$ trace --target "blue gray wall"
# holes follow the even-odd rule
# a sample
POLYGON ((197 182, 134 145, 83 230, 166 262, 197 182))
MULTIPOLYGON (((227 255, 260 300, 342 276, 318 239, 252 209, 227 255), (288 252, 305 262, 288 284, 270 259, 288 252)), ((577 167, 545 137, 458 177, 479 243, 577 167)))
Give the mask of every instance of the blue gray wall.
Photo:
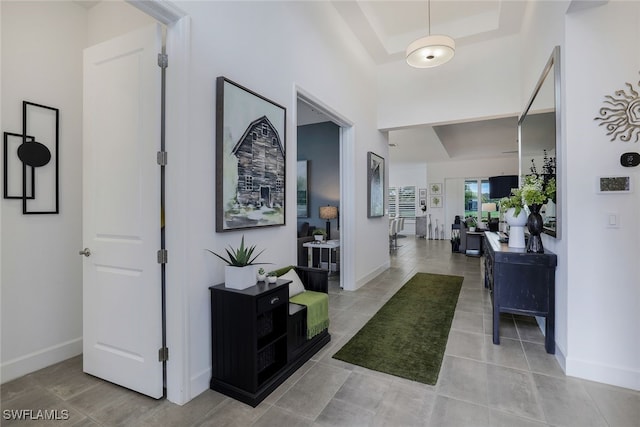
MULTIPOLYGON (((328 205, 339 206, 340 196, 340 178, 339 161, 340 157, 339 144, 339 127, 331 122, 297 126, 297 160, 308 160, 309 212, 309 218, 298 218, 298 229, 302 222, 308 221, 313 226, 326 228, 326 221, 319 218, 319 207, 328 205)), ((337 230, 338 220, 331 220, 332 238, 338 238, 337 230)))

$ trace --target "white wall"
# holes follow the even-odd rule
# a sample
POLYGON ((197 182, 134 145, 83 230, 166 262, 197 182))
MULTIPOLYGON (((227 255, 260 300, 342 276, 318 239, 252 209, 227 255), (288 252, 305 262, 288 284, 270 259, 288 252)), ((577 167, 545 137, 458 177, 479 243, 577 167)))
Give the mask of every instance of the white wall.
POLYGON ((77 250, 82 248, 81 230, 82 88, 82 54, 87 32, 86 10, 72 2, 2 2, 2 131, 22 132, 22 100, 60 108, 59 156, 60 172, 60 215, 23 215, 21 200, 2 200, 2 333, 1 368, 3 382, 80 353, 82 349, 82 279, 81 260, 77 250))
POLYGON ((20 200, 2 200, 2 349, 1 353, 2 383, 9 380, 81 353, 82 349, 82 258, 77 254, 82 244, 82 50, 88 46, 154 22, 151 18, 121 1, 102 2, 88 11, 77 3, 66 2, 1 2, 2 18, 2 114, 3 131, 22 132, 22 99, 60 108, 60 215, 22 215, 20 200))
POLYGON ((87 46, 92 46, 99 43, 113 38, 153 23, 156 21, 148 15, 129 5, 122 0, 111 0, 109 1, 102 1, 97 4, 88 11, 87 46))
MULTIPOLYGON (((372 249, 368 251, 357 251, 354 264, 356 281, 388 263, 387 236, 387 220, 382 218, 368 220, 366 216, 366 191, 355 191, 366 188, 366 152, 373 151, 387 157, 386 140, 376 127, 375 77, 372 63, 330 4, 322 2, 181 2, 180 7, 191 16, 192 56, 189 97, 190 137, 185 143, 189 168, 184 171, 191 186, 186 197, 190 219, 184 231, 188 239, 188 276, 184 285, 188 286, 189 304, 190 353, 189 368, 191 397, 208 388, 211 362, 210 339, 210 307, 208 287, 224 281, 223 264, 206 252, 205 247, 217 251, 230 244, 237 245, 242 235, 251 243, 267 249, 260 259, 281 267, 296 261, 296 242, 295 180, 288 180, 286 226, 222 233, 215 233, 215 172, 215 78, 222 75, 286 107, 287 111, 287 171, 294 171, 296 166, 295 116, 296 87, 302 88, 354 124, 354 163, 347 173, 353 174, 354 184, 351 190, 356 209, 355 214, 341 223, 341 229, 350 228, 355 232, 357 246, 372 249)), ((357 283, 347 283, 345 287, 355 287, 357 283)))
POLYGON ((564 220, 568 249, 568 349, 566 361, 566 374, 628 387, 640 390, 640 246, 640 193, 638 189, 638 168, 624 168, 619 163, 620 154, 627 151, 638 151, 638 143, 612 141, 593 118, 599 115, 599 108, 604 106, 605 96, 623 89, 629 94, 628 82, 638 91, 640 60, 638 45, 640 38, 640 3, 613 1, 604 6, 567 15, 566 23, 565 69, 566 81, 566 178, 567 190, 564 194, 568 206, 564 220), (600 195, 594 189, 598 175, 631 175, 636 185, 635 193, 621 195, 600 195), (619 214, 620 228, 607 228, 608 212, 619 214))
POLYGON ((137 29, 150 25, 156 21, 149 16, 121 0, 112 0, 108 1, 102 1, 98 3, 88 11, 88 29, 86 46, 91 46, 137 29))
POLYGON ((407 66, 406 61, 398 61, 378 66, 378 121, 380 129, 387 129, 422 124, 432 124, 466 120, 484 117, 502 117, 517 114, 520 110, 520 86, 519 59, 521 55, 518 35, 457 47, 455 57, 443 67, 424 69, 415 69, 407 66))

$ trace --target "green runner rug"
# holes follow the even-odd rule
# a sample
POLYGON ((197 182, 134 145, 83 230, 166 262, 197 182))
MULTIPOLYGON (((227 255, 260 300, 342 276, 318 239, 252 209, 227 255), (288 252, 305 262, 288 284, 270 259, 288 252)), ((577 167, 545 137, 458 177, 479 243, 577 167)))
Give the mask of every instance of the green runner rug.
POLYGON ((334 358, 370 369, 428 384, 435 385, 437 380, 447 341, 463 277, 425 273, 417 273, 376 313, 354 337, 333 356, 334 358))

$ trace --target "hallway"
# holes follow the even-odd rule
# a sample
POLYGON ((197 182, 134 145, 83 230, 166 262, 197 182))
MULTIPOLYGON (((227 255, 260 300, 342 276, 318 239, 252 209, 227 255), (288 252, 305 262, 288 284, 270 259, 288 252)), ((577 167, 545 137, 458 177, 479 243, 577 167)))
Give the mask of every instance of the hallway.
POLYGON ((493 345, 491 337, 491 301, 482 284, 481 259, 451 253, 449 241, 417 239, 409 236, 398 241, 401 247, 392 254, 390 268, 356 292, 342 291, 334 280, 330 287, 330 312, 332 341, 257 407, 253 408, 211 390, 206 391, 184 406, 175 405, 167 401, 156 401, 82 373, 82 360, 79 356, 2 385, 1 392, 3 415, 2 425, 107 426, 431 426, 580 426, 636 427, 640 414, 640 393, 564 376, 554 356, 545 353, 543 336, 532 318, 504 315, 501 324, 501 346, 493 345), (387 300, 415 273, 420 271, 465 276, 437 385, 430 386, 372 371, 332 359, 331 355, 350 339, 387 300), (58 415, 68 413, 69 420, 20 422, 8 420, 6 410, 56 410, 58 415))

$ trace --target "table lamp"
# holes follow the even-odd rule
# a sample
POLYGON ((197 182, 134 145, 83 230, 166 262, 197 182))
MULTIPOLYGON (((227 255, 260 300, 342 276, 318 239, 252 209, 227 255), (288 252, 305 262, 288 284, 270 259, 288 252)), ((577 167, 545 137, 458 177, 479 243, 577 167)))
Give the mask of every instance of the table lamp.
POLYGON ((496 212, 497 210, 497 208, 496 203, 482 203, 482 208, 481 206, 482 212, 487 212, 488 214, 488 219, 492 218, 491 217, 491 212, 496 212))
POLYGON ((326 226, 327 240, 331 240, 330 233, 330 220, 338 218, 338 208, 335 206, 326 205, 328 206, 321 206, 319 209, 319 214, 320 218, 326 220, 326 226))
POLYGON ((488 203, 483 203, 481 208, 483 212, 487 212, 488 215, 487 224, 489 230, 494 232, 499 231, 500 227, 500 223, 502 222, 502 213, 500 212, 497 217, 497 223, 492 223, 491 218, 491 213, 498 211, 497 204, 492 202, 488 203))

